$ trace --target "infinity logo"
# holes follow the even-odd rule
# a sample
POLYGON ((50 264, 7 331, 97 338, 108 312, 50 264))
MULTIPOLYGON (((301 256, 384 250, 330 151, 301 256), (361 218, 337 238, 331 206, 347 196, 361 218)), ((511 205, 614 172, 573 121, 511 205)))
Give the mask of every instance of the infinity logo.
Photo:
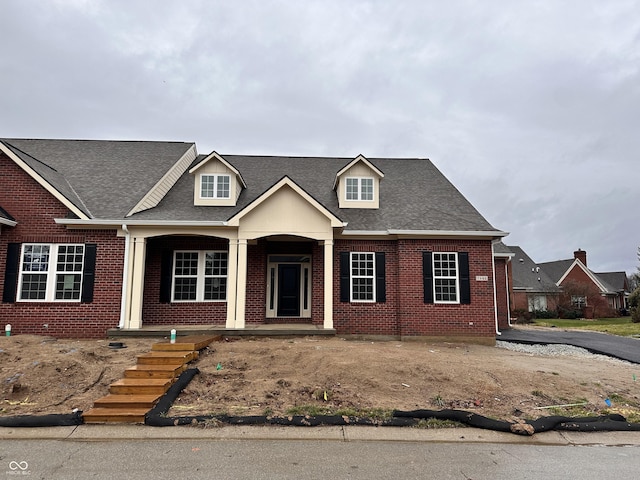
POLYGON ((18 470, 26 471, 28 467, 28 463, 25 461, 21 462, 11 461, 9 464, 9 468, 14 471, 20 469, 18 470))

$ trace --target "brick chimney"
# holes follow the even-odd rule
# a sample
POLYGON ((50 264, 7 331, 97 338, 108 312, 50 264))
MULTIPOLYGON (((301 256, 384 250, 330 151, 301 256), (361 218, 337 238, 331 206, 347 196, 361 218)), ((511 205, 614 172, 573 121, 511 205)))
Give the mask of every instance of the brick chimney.
POLYGON ((580 249, 576 250, 578 251, 574 251, 574 259, 579 259, 586 268, 587 265, 587 252, 580 249))

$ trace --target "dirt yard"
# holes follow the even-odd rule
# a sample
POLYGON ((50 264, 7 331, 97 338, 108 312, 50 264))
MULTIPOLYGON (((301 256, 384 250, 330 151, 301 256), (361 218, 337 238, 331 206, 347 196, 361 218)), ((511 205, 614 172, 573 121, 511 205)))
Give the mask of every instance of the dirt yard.
MULTIPOLYGON (((499 419, 532 418, 553 414, 617 412, 640 419, 640 386, 636 380, 640 375, 640 366, 593 357, 563 356, 535 356, 494 347, 448 343, 388 342, 354 341, 337 338, 325 339, 306 337, 279 339, 252 338, 228 339, 211 344, 194 364, 201 372, 183 392, 170 412, 172 416, 206 415, 216 413, 240 415, 278 415, 313 412, 369 412, 379 409, 458 408, 499 419), (535 408, 587 402, 579 411, 535 408), (611 399, 611 409, 604 402, 611 399)), ((110 383, 122 378, 124 369, 136 363, 136 355, 147 352, 157 339, 121 339, 127 348, 110 350, 108 340, 65 340, 25 335, 0 338, 0 415, 67 413, 75 409, 88 410, 95 400, 107 394, 110 383)))

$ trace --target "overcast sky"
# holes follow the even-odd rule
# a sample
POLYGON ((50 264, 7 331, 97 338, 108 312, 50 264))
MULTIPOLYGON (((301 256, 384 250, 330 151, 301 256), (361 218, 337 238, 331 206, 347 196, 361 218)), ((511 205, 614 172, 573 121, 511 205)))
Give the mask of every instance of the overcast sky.
POLYGON ((274 1, 0 0, 0 137, 162 140, 196 141, 199 153, 241 154, 416 157, 430 158, 494 226, 511 233, 504 242, 520 246, 537 262, 570 258, 578 247, 588 252, 589 267, 596 271, 636 271, 640 235, 640 0, 520 1, 393 0, 381 1, 274 1))

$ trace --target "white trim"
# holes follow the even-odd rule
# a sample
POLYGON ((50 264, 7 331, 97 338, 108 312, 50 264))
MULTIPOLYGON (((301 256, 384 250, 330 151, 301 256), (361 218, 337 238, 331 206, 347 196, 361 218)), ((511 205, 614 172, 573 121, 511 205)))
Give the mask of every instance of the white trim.
POLYGON ((227 225, 235 227, 239 226, 241 219, 264 202, 275 193, 285 186, 289 186, 298 194, 322 214, 330 220, 331 226, 335 228, 344 226, 346 224, 337 217, 320 203, 307 193, 292 180, 287 176, 285 176, 247 206, 228 220, 227 225))
POLYGON ((245 189, 247 186, 240 172, 227 161, 219 154, 214 151, 189 170, 189 173, 192 174, 204 165, 214 158, 222 163, 237 176, 241 184, 245 189))
POLYGON ((215 303, 226 302, 228 297, 228 272, 229 256, 227 250, 184 250, 181 249, 172 251, 173 259, 172 266, 171 299, 171 303, 215 303), (196 288, 196 299, 175 299, 175 286, 177 278, 195 278, 191 275, 183 275, 176 277, 176 257, 178 253, 197 253, 196 288), (223 275, 206 275, 206 256, 210 253, 218 253, 226 255, 227 269, 227 274, 223 275), (225 278, 225 298, 217 299, 205 299, 205 293, 206 280, 209 278, 225 278))
MULTIPOLYGON (((127 220, 127 226, 184 226, 205 227, 228 226, 228 222, 224 221, 173 221, 151 220, 127 220)), ((101 220, 57 218, 53 220, 56 224, 68 226, 75 226, 85 228, 90 226, 111 227, 115 227, 119 228, 122 224, 122 220, 101 220)))
POLYGON ((182 176, 192 162, 197 156, 196 146, 193 144, 189 148, 169 169, 162 177, 124 217, 128 217, 134 214, 154 207, 158 205, 168 192, 182 176))
POLYGON ((82 219, 90 219, 87 215, 42 177, 26 163, 16 155, 0 140, 0 151, 3 152, 21 168, 38 183, 76 215, 82 219))
POLYGON ((431 257, 432 267, 433 291, 433 304, 461 304, 460 279, 460 273, 459 252, 443 251, 433 251, 431 257), (455 277, 447 276, 436 276, 435 269, 436 255, 455 255, 455 277), (436 295, 436 279, 444 280, 443 279, 449 280, 455 278, 456 300, 453 301, 449 300, 437 300, 436 295))
POLYGON ((338 179, 347 171, 353 166, 358 163, 361 162, 368 166, 379 178, 384 178, 384 173, 376 167, 368 160, 361 154, 360 154, 339 171, 336 174, 334 181, 333 189, 336 190, 338 183, 338 179))
POLYGON ((2 218, 0 218, 0 225, 4 225, 8 226, 13 227, 17 225, 17 221, 13 221, 8 219, 2 218))
MULTIPOLYGON (((350 303, 375 303, 377 298, 376 283, 376 256, 375 252, 365 252, 355 251, 353 252, 349 252, 349 264, 350 296, 350 303), (353 255, 371 255, 371 260, 373 273, 371 276, 365 275, 357 275, 356 278, 364 278, 366 279, 371 278, 372 282, 372 299, 354 299, 353 292, 353 281, 354 277, 353 272, 353 255)), ((369 262, 367 258, 366 262, 369 262)))
POLYGON ((374 202, 376 198, 375 181, 375 177, 357 176, 348 176, 344 178, 345 182, 344 193, 344 201, 347 202, 361 203, 368 202, 374 202), (363 190, 363 180, 371 180, 371 199, 366 199, 362 198, 363 190), (348 186, 347 184, 349 180, 356 180, 356 188, 357 198, 348 198, 348 186))
POLYGON ((601 294, 616 293, 608 291, 601 282, 597 278, 579 259, 575 259, 571 265, 565 272, 555 285, 560 286, 565 279, 573 268, 576 265, 583 270, 583 271, 601 291, 601 294))
POLYGON ((455 231, 433 230, 397 230, 392 229, 388 230, 343 230, 340 235, 344 237, 394 236, 412 238, 423 238, 427 237, 436 238, 467 238, 471 237, 475 238, 492 239, 506 236, 510 233, 501 231, 455 231))
POLYGON ((199 175, 198 190, 198 198, 202 200, 227 200, 231 199, 231 192, 232 188, 231 179, 231 174, 227 173, 203 173, 199 175), (203 184, 203 177, 213 177, 213 196, 202 196, 203 184), (227 191, 228 195, 226 196, 220 196, 218 190, 219 182, 218 182, 221 177, 227 177, 228 179, 227 187, 228 187, 227 191))

